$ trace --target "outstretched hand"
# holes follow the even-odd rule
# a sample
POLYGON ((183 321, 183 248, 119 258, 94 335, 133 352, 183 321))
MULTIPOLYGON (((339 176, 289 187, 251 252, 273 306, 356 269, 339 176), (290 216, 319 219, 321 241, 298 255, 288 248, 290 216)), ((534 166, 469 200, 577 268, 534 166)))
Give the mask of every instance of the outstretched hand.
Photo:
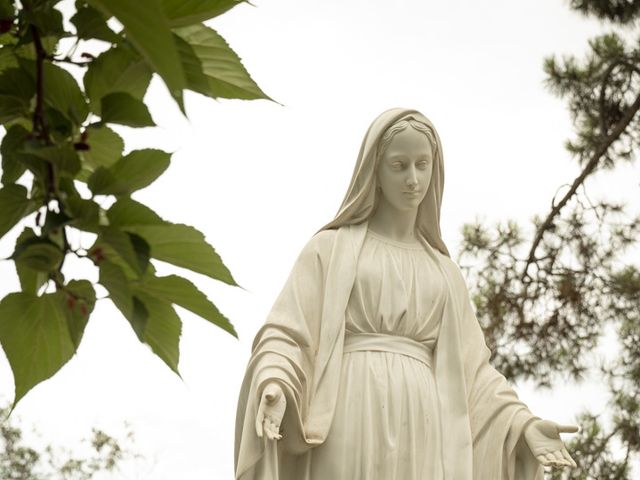
POLYGON ((283 438, 279 431, 286 407, 286 398, 280 384, 273 382, 267 384, 263 391, 257 413, 256 420, 256 432, 258 437, 262 438, 265 432, 267 437, 270 440, 283 438))
POLYGON ((563 467, 578 467, 569 454, 563 442, 560 437, 559 433, 574 433, 578 431, 580 427, 573 425, 560 425, 552 421, 547 420, 537 419, 530 423, 526 428, 524 432, 525 439, 531 451, 538 461, 544 466, 563 467))

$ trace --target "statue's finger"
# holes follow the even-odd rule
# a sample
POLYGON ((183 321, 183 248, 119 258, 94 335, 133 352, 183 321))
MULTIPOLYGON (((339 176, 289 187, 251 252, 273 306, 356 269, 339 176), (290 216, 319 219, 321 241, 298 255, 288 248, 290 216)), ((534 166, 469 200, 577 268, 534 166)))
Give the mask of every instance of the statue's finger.
POLYGON ((577 468, 577 464, 576 463, 565 448, 562 450, 562 454, 564 457, 569 463, 573 468, 577 468))
POLYGON ((554 465, 556 461, 554 455, 550 453, 548 453, 544 455, 549 465, 554 465))
POLYGON ((557 425, 558 431, 561 433, 575 433, 579 431, 580 430, 579 426, 575 425, 557 425))
POLYGON ((569 466, 569 464, 566 460, 562 455, 560 451, 554 451, 553 454, 555 458, 557 467, 558 466, 569 466))
POLYGON ((544 466, 548 466, 548 462, 544 454, 541 454, 536 456, 538 462, 544 466))

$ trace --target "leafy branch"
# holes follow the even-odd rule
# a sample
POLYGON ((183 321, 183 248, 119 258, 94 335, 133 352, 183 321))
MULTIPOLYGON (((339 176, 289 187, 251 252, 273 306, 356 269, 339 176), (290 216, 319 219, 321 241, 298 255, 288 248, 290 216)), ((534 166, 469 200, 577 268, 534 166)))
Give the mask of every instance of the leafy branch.
POLYGON ((195 227, 167 221, 131 196, 151 184, 170 166, 171 153, 149 148, 125 152, 124 140, 109 126, 113 124, 139 128, 156 126, 143 99, 153 75, 159 75, 184 113, 183 91, 190 90, 211 98, 270 99, 251 78, 235 52, 215 30, 201 23, 224 13, 243 2, 236 0, 204 0, 196 2, 177 0, 77 0, 70 21, 74 28, 67 31, 56 0, 0 0, 0 122, 6 131, 0 147, 2 171, 0 194, 0 239, 22 223, 24 227, 8 260, 13 261, 22 288, 0 300, 0 342, 14 373, 15 395, 13 406, 34 386, 55 374, 76 352, 96 302, 95 286, 89 280, 66 278, 65 260, 69 254, 88 259, 99 272, 99 283, 132 327, 133 332, 178 375, 180 322, 174 306, 183 307, 235 336, 233 325, 191 281, 176 275, 157 276, 153 262, 162 261, 235 286, 239 286, 215 250, 195 227), (98 41, 108 48, 98 55, 77 52, 84 41, 98 41), (87 250, 69 241, 74 230, 96 238, 87 250), (60 65, 83 69, 82 86, 60 65), (67 53, 60 53, 58 45, 62 38, 75 41, 67 53), (113 31, 107 20, 117 18, 123 30, 113 31))

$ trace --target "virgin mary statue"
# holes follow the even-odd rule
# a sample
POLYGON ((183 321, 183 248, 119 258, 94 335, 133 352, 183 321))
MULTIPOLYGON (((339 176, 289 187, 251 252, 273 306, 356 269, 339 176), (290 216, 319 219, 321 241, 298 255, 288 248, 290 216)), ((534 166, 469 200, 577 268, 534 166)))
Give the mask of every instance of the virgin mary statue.
POLYGON ((578 430, 535 417, 501 374, 489 364, 490 353, 473 309, 465 281, 441 237, 440 215, 444 178, 442 145, 433 124, 417 110, 397 108, 385 111, 374 120, 364 137, 348 192, 335 218, 315 233, 301 251, 284 286, 255 340, 241 389, 236 418, 235 478, 239 480, 542 480, 543 466, 575 466, 558 433, 578 430))

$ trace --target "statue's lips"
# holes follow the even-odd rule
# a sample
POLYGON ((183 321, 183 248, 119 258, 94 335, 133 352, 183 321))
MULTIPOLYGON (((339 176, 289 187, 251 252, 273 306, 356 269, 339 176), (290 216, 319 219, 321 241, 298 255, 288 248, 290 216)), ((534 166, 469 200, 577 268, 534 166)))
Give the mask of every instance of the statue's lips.
POLYGON ((418 191, 405 191, 402 193, 413 196, 417 196, 421 193, 418 191))

